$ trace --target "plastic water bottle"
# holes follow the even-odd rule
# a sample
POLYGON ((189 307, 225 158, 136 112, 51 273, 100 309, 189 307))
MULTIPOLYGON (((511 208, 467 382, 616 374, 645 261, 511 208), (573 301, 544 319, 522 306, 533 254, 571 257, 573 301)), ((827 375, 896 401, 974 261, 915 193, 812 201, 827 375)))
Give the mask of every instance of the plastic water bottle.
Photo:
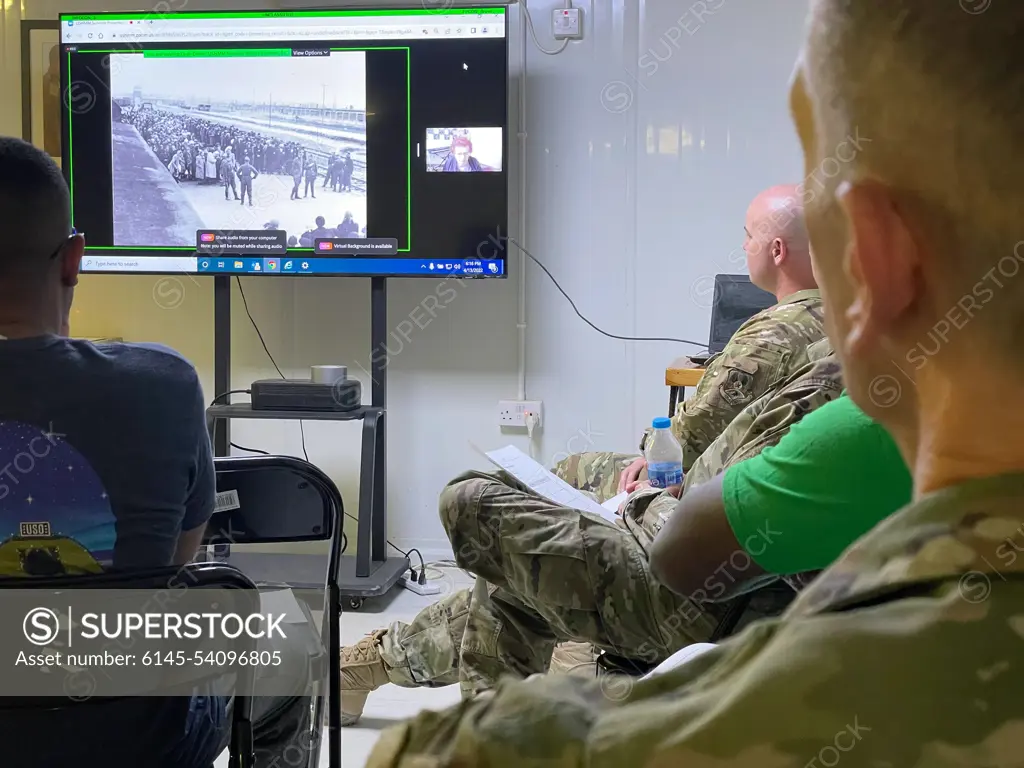
POLYGON ((682 461, 683 457, 682 448, 672 432, 670 418, 658 417, 653 420, 652 425, 654 431, 645 449, 645 456, 647 463, 648 479, 651 487, 663 489, 683 483, 682 461))

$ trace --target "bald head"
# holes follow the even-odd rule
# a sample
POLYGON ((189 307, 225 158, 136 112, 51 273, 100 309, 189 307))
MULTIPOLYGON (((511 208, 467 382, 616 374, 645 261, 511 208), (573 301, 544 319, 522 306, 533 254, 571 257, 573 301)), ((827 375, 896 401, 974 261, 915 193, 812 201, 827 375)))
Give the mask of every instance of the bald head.
POLYGON ((744 248, 747 255, 748 271, 754 284, 780 299, 797 291, 816 287, 811 267, 809 242, 804 220, 802 200, 797 185, 777 185, 765 190, 756 196, 748 208, 745 219, 746 238, 744 248))

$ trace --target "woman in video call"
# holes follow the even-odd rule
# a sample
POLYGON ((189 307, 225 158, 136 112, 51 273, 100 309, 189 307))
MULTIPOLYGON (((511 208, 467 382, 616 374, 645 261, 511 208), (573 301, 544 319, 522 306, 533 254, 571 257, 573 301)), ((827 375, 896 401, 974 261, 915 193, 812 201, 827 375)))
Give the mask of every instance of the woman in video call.
POLYGON ((451 149, 442 169, 443 172, 478 172, 490 170, 482 164, 472 155, 472 142, 468 137, 460 136, 452 140, 451 149))

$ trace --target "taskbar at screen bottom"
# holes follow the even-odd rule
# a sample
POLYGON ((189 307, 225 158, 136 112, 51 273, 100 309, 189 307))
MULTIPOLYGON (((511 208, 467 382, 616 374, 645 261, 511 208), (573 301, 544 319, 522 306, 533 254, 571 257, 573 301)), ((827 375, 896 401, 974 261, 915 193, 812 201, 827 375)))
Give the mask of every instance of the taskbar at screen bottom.
POLYGON ((82 271, 88 273, 135 273, 164 274, 169 273, 200 274, 251 274, 377 276, 428 276, 432 274, 501 277, 505 276, 505 264, 503 260, 470 259, 454 261, 441 261, 406 258, 388 258, 260 257, 135 257, 87 256, 82 260, 82 271))

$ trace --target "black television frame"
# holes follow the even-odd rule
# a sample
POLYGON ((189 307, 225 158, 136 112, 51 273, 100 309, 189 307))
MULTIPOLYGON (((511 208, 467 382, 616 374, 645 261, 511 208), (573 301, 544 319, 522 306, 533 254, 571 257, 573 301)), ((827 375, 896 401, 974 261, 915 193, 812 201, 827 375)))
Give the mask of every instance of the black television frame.
MULTIPOLYGON (((502 9, 504 22, 505 116, 502 141, 505 208, 503 220, 495 224, 495 232, 482 236, 476 250, 479 261, 501 262, 501 274, 448 274, 449 279, 507 279, 511 262, 506 244, 511 211, 512 177, 510 168, 512 122, 515 117, 510 66, 510 17, 508 0, 499 0, 466 4, 450 0, 437 8, 429 8, 424 3, 393 6, 383 0, 379 3, 360 2, 341 8, 306 8, 277 11, 266 9, 241 8, 228 10, 176 11, 167 13, 110 11, 60 13, 57 22, 62 32, 65 18, 86 16, 99 18, 123 15, 139 15, 168 20, 182 15, 215 17, 219 15, 242 13, 264 14, 268 17, 316 16, 352 12, 410 12, 426 14, 471 13, 477 9, 502 9), (489 251, 491 255, 481 256, 481 250, 489 251)), ((85 257, 104 258, 156 257, 165 250, 167 255, 201 258, 202 254, 185 246, 124 247, 112 246, 90 246, 86 244, 85 257)), ((71 131, 72 93, 68 66, 60 67, 61 85, 61 139, 62 171, 72 191, 71 131)), ((263 276, 269 272, 235 272, 203 271, 197 270, 88 270, 84 274, 165 276, 181 274, 196 277, 263 276)), ((300 272, 272 275, 287 277, 429 278, 443 276, 437 270, 420 273, 397 273, 393 271, 371 271, 304 274, 300 272)), ((270 257, 282 259, 302 259, 303 255, 313 256, 314 248, 288 249, 288 254, 270 257)), ((436 257, 409 256, 411 248, 398 251, 395 257, 423 263, 437 261, 436 257)), ((249 253, 222 253, 223 258, 236 257, 254 259, 263 256, 249 253)), ((410 157, 409 211, 412 206, 411 161, 410 157)), ((410 215, 409 240, 415 241, 410 215)), ((408 136, 410 156, 415 138, 408 136)), ((63 61, 65 42, 59 41, 63 61)))

